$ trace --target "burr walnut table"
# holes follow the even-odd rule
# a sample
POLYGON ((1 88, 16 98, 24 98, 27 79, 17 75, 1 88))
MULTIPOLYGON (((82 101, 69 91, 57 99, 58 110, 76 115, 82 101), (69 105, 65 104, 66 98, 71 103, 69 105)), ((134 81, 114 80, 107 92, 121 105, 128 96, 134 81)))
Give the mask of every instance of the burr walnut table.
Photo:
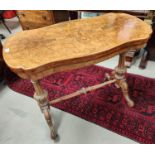
POLYGON ((10 68, 10 69, 22 78, 31 80, 35 90, 34 98, 36 99, 44 115, 50 129, 51 133, 51 137, 54 139, 56 136, 52 119, 49 113, 49 107, 50 105, 67 99, 99 88, 112 83, 121 88, 125 98, 129 107, 133 107, 134 103, 130 98, 128 94, 128 87, 125 78, 124 74, 126 71, 124 64, 124 57, 126 52, 130 50, 144 47, 148 40, 152 32, 151 27, 141 20, 133 16, 127 14, 121 13, 107 13, 107 14, 100 16, 87 19, 77 20, 65 22, 42 28, 20 32, 8 38, 4 44, 3 55, 4 59, 6 63, 10 68), (119 55, 119 61, 118 65, 115 69, 110 75, 106 74, 106 82, 93 86, 81 89, 73 93, 59 98, 52 101, 47 101, 47 92, 42 89, 38 81, 45 76, 53 73, 82 67, 97 63, 115 56, 115 55, 119 55))

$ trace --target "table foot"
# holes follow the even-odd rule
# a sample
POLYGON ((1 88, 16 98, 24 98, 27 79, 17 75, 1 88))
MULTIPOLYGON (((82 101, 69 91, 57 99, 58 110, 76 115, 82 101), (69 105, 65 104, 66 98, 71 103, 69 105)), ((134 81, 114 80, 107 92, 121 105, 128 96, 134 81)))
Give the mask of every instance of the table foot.
POLYGON ((49 109, 44 109, 43 112, 45 119, 50 129, 50 131, 51 139, 55 140, 57 136, 56 132, 54 128, 54 125, 52 124, 54 124, 50 114, 49 111, 49 109))
POLYGON ((129 107, 133 107, 134 105, 134 103, 129 96, 128 90, 128 86, 126 80, 124 79, 125 80, 121 80, 116 83, 120 86, 120 87, 126 100, 129 107))
POLYGON ((44 115, 46 121, 50 129, 51 138, 55 140, 57 136, 56 132, 54 128, 54 122, 51 116, 49 111, 50 109, 49 103, 47 99, 48 93, 40 87, 39 81, 32 81, 32 83, 34 87, 35 91, 34 96, 34 98, 37 102, 41 110, 44 115))

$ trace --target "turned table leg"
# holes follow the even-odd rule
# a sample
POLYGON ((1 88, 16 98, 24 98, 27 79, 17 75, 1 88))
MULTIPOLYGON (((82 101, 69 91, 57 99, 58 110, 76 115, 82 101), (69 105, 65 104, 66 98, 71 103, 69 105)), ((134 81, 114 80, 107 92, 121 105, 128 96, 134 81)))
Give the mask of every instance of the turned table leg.
POLYGON ((119 56, 119 61, 118 65, 115 69, 115 78, 117 81, 116 80, 116 85, 121 88, 124 96, 126 100, 129 107, 133 107, 134 106, 134 102, 130 99, 128 92, 128 85, 125 78, 126 69, 125 64, 125 53, 121 54, 119 56))
POLYGON ((54 139, 56 139, 57 134, 56 133, 54 127, 53 121, 51 116, 49 112, 50 109, 49 104, 47 99, 48 93, 44 90, 42 88, 39 83, 39 81, 31 81, 34 87, 35 91, 34 95, 34 99, 37 101, 39 106, 41 110, 44 115, 46 121, 50 129, 51 134, 51 138, 54 139))

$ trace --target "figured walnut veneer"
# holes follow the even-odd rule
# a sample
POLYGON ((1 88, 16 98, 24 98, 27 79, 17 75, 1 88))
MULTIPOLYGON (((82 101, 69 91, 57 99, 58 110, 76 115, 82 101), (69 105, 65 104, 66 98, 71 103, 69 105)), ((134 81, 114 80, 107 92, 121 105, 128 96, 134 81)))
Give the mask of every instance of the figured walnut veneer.
POLYGON ((122 53, 126 52, 131 49, 142 48, 145 44, 149 38, 152 32, 151 27, 143 21, 133 16, 127 14, 121 13, 107 13, 107 14, 100 16, 87 19, 82 19, 66 22, 65 22, 42 28, 20 32, 7 39, 4 45, 3 56, 8 66, 16 73, 23 78, 35 80, 39 79, 45 76, 55 72, 64 71, 64 70, 82 67, 89 65, 94 64, 122 53))

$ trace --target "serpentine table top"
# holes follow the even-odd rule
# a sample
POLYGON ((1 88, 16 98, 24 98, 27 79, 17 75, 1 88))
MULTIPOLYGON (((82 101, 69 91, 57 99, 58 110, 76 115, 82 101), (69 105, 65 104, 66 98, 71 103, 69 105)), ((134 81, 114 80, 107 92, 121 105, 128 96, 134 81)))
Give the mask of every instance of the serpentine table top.
POLYGON ((3 52, 3 56, 5 61, 10 68, 17 74, 21 77, 26 79, 37 80, 49 74, 70 69, 78 68, 97 63, 110 58, 116 55, 126 52, 131 49, 139 48, 143 47, 148 40, 152 32, 151 27, 143 21, 133 16, 127 14, 121 13, 107 13, 107 14, 100 16, 87 19, 80 19, 61 23, 37 29, 19 32, 7 39, 4 44, 3 52))

